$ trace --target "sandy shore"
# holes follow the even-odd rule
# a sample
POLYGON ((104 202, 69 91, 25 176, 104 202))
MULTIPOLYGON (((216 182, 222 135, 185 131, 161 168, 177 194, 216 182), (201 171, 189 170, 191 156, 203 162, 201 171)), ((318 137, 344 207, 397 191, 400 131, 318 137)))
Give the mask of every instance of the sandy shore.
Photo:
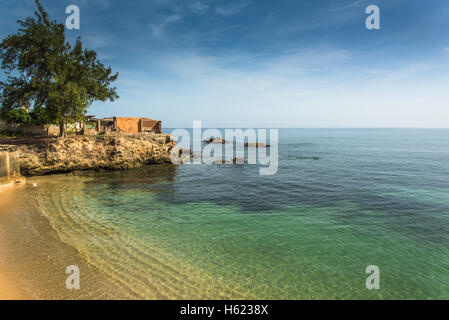
POLYGON ((61 241, 57 233, 51 226, 49 222, 36 206, 33 183, 38 188, 47 181, 55 179, 55 176, 29 178, 19 184, 14 184, 0 187, 0 299, 76 300, 81 299, 130 299, 128 292, 123 293, 119 284, 105 277, 103 273, 88 263, 79 253, 77 249, 61 241), (71 265, 79 266, 81 277, 81 288, 77 290, 68 290, 65 285, 67 277, 66 268, 71 265))
MULTIPOLYGON (((17 280, 11 273, 7 271, 0 268, 0 300, 22 300, 31 298, 20 286, 17 280)), ((16 184, 12 183, 3 185, 0 186, 0 214, 4 217, 9 214, 11 214, 11 208, 15 205, 17 198, 17 193, 18 189, 23 187, 25 180, 23 180, 21 184, 16 184)), ((0 260, 3 260, 3 258, 0 250, 0 260)))
POLYGON ((13 279, 11 273, 7 272, 0 269, 0 300, 29 300, 30 296, 22 289, 20 287, 17 282, 13 279))

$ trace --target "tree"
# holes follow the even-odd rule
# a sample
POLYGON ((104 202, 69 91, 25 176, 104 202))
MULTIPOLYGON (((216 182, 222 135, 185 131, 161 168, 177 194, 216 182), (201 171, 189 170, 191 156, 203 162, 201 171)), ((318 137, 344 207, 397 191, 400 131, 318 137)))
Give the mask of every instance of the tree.
POLYGON ((32 118, 29 112, 25 109, 21 108, 22 109, 15 109, 7 110, 9 111, 3 113, 1 118, 7 123, 14 124, 27 124, 32 123, 32 118))
POLYGON ((33 111, 37 110, 36 118, 43 122, 60 124, 60 134, 65 137, 65 127, 67 123, 83 120, 90 105, 95 101, 113 101, 118 98, 116 87, 110 87, 111 83, 117 79, 119 73, 113 74, 110 67, 105 67, 98 59, 95 51, 83 49, 80 36, 72 46, 65 38, 65 29, 63 24, 58 24, 55 20, 51 20, 42 5, 36 0, 37 9, 35 13, 35 18, 30 17, 23 21, 18 21, 20 27, 17 33, 6 37, 0 44, 0 58, 2 62, 1 67, 8 76, 6 81, 0 81, 0 102, 2 106, 0 112, 3 116, 12 110, 20 109, 25 105, 32 107, 33 111))

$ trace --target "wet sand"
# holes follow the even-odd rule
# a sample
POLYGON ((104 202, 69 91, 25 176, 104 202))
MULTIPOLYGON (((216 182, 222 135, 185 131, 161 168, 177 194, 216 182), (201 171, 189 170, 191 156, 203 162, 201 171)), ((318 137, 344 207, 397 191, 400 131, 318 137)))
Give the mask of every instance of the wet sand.
POLYGON ((32 299, 25 291, 21 289, 16 279, 13 279, 11 273, 1 270, 0 271, 0 300, 27 300, 32 299))
MULTIPOLYGON (((11 273, 4 270, 0 267, 0 300, 19 300, 30 299, 30 297, 20 286, 18 282, 11 273)), ((17 189, 23 187, 23 185, 15 185, 12 183, 8 184, 2 185, 0 187, 0 214, 3 218, 11 212, 11 208, 13 207, 16 199, 17 193, 17 189)), ((3 250, 0 250, 0 261, 4 261, 4 258, 1 254, 3 250)))
POLYGON ((32 192, 33 184, 40 179, 35 178, 19 184, 0 187, 0 299, 49 299, 53 300, 90 299, 123 299, 130 298, 120 288, 117 284, 108 279, 94 267, 86 262, 76 249, 61 241, 46 219, 38 209, 33 201, 32 192), (72 265, 78 266, 80 271, 80 290, 70 290, 66 288, 66 279, 70 275, 66 273, 66 268, 72 265))

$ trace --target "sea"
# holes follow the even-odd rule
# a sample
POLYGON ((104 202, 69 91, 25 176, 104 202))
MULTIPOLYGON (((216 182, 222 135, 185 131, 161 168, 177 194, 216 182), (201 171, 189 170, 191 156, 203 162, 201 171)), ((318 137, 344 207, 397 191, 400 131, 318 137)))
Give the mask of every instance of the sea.
MULTIPOLYGON (((274 175, 260 175, 259 164, 208 164, 156 165, 125 171, 90 172, 79 174, 61 174, 29 179, 23 191, 22 214, 39 216, 46 221, 49 227, 45 234, 38 227, 30 225, 27 230, 37 238, 54 233, 53 239, 72 249, 59 249, 51 258, 27 259, 27 266, 15 266, 40 279, 35 285, 41 297, 54 298, 64 297, 66 290, 64 284, 66 265, 71 263, 70 254, 79 256, 72 261, 88 266, 90 279, 97 279, 95 285, 84 281, 81 269, 81 287, 88 288, 80 298, 172 299, 449 299, 449 129, 279 129, 278 148, 278 169, 274 175), (65 258, 58 258, 58 252, 65 252, 65 258), (49 270, 59 270, 55 277, 49 270)), ((48 241, 42 241, 40 253, 51 249, 48 241)), ((31 218, 23 218, 21 223, 34 223, 31 218)))

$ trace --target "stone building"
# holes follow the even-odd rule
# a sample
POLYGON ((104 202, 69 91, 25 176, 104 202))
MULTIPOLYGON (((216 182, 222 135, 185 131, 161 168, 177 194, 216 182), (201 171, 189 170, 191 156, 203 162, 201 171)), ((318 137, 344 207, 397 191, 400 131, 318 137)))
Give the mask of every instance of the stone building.
POLYGON ((133 133, 148 132, 153 132, 158 134, 162 133, 162 125, 161 121, 148 118, 132 117, 113 117, 112 119, 110 118, 102 119, 102 123, 103 121, 108 126, 106 123, 109 122, 109 126, 112 124, 112 130, 115 131, 133 134, 133 133))
MULTIPOLYGON (((87 116, 85 121, 78 122, 66 125, 66 129, 68 133, 79 134, 95 135, 101 132, 118 132, 130 134, 134 134, 144 132, 152 132, 158 134, 162 134, 162 122, 159 120, 154 120, 149 118, 135 117, 115 117, 99 119, 94 116, 87 116)), ((59 135, 59 126, 55 125, 11 124, 0 121, 0 132, 3 131, 14 133, 19 133, 25 135, 59 135)))

